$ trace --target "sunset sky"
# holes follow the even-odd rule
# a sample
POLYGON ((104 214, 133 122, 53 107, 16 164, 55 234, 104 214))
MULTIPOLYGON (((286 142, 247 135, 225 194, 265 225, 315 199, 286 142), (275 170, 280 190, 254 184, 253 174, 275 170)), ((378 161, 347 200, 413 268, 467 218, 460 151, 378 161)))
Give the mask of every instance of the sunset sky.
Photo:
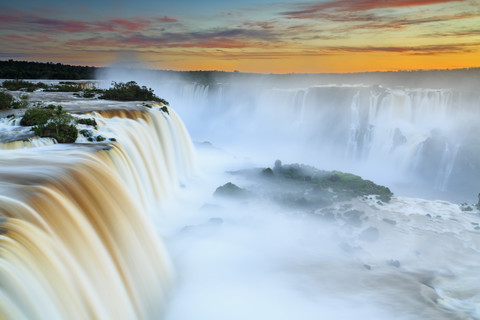
POLYGON ((156 0, 121 1, 17 0, 0 4, 0 60, 10 59, 101 66, 138 61, 151 68, 175 70, 216 70, 270 73, 288 73, 345 72, 480 67, 480 0, 352 0, 300 1, 250 0, 234 1, 218 0, 196 1, 183 0, 169 1, 156 0))

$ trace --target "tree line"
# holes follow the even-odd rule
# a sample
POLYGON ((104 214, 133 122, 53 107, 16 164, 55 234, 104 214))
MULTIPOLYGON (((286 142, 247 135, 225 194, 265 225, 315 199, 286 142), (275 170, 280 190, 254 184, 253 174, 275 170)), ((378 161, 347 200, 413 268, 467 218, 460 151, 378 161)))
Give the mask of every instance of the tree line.
POLYGON ((75 66, 49 62, 46 63, 40 62, 18 61, 10 60, 5 61, 0 61, 0 79, 43 79, 66 80, 84 80, 95 79, 95 73, 98 68, 86 66, 75 66))

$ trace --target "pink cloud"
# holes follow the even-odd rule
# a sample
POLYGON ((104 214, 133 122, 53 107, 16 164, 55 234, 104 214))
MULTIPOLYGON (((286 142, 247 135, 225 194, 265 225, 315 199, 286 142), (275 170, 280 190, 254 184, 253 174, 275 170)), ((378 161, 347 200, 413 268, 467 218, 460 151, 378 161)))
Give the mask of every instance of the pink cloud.
POLYGON ((24 41, 36 43, 39 43, 47 41, 52 41, 52 39, 46 36, 36 36, 30 35, 30 37, 18 35, 8 35, 6 36, 1 38, 2 40, 12 42, 24 41))
POLYGON ((0 14, 0 23, 12 24, 11 28, 17 30, 24 30, 49 31, 74 33, 83 32, 120 32, 118 33, 130 32, 145 31, 159 23, 169 23, 178 22, 177 18, 166 16, 156 18, 134 19, 114 18, 104 21, 95 21, 71 20, 50 18, 46 18, 36 14, 31 14, 16 10, 10 10, 5 14, 0 14))
POLYGON ((354 1, 348 0, 334 0, 318 4, 310 5, 306 5, 303 9, 286 12, 283 14, 291 18, 311 18, 326 10, 343 11, 354 11, 352 12, 360 11, 383 8, 388 8, 409 7, 429 5, 456 2, 462 2, 467 0, 391 0, 387 1, 383 0, 358 0, 354 1))
POLYGON ((178 19, 173 17, 164 16, 157 19, 157 21, 161 22, 170 23, 174 22, 178 22, 178 19))
POLYGON ((53 29, 54 31, 67 32, 79 32, 88 30, 89 26, 86 22, 81 21, 69 20, 50 19, 44 18, 34 17, 32 18, 28 18, 26 22, 34 24, 39 25, 46 28, 53 29))

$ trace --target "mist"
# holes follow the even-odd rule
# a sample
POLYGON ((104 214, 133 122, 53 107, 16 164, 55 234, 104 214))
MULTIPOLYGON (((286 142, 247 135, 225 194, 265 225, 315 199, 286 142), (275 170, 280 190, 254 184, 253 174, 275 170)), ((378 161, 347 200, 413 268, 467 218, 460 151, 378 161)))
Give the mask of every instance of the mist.
POLYGON ((474 71, 430 73, 384 73, 356 75, 262 75, 214 72, 146 72, 133 69, 107 69, 101 76, 105 79, 120 81, 135 80, 139 83, 154 88, 156 93, 171 103, 185 123, 194 141, 199 142, 207 141, 218 147, 265 166, 278 159, 288 163, 305 163, 324 169, 351 172, 389 187, 398 195, 418 196, 434 200, 443 199, 458 202, 476 202, 478 192, 476 179, 480 174, 476 164, 480 160, 477 119, 480 98, 472 86, 474 71))
POLYGON ((162 204, 160 217, 155 223, 158 233, 164 238, 176 272, 175 283, 166 310, 166 319, 368 319, 479 319, 478 303, 480 296, 473 271, 478 267, 479 236, 476 227, 480 223, 478 215, 466 214, 458 204, 448 202, 475 201, 478 151, 476 118, 479 95, 465 87, 442 85, 413 87, 404 85, 387 86, 370 78, 346 77, 326 76, 317 82, 309 76, 277 76, 216 73, 206 79, 199 79, 197 74, 109 69, 102 77, 104 83, 132 80, 154 89, 157 95, 166 99, 181 117, 196 146, 198 171, 174 197, 162 204), (264 186, 258 178, 238 173, 255 168, 271 168, 278 158, 284 163, 308 164, 323 170, 339 170, 356 174, 389 187, 396 194, 390 203, 379 203, 374 196, 338 203, 325 208, 293 207, 277 200, 293 192, 295 185, 264 186), (246 198, 223 198, 215 195, 216 189, 229 181, 253 195, 246 198), (432 247, 436 243, 445 244, 440 248, 432 247))

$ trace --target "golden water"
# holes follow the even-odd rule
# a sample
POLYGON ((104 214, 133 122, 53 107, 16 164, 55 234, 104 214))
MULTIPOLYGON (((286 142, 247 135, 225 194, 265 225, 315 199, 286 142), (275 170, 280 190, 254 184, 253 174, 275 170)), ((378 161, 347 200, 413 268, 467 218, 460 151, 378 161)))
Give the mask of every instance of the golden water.
POLYGON ((118 141, 110 147, 106 144, 100 148, 80 145, 62 145, 1 151, 0 157, 0 319, 155 319, 161 316, 166 295, 171 282, 172 269, 161 240, 152 227, 150 217, 154 214, 158 204, 172 192, 172 187, 193 168, 192 146, 181 122, 172 110, 168 116, 157 109, 137 117, 121 118, 117 116, 110 119, 97 114, 100 130, 113 133, 118 141))

